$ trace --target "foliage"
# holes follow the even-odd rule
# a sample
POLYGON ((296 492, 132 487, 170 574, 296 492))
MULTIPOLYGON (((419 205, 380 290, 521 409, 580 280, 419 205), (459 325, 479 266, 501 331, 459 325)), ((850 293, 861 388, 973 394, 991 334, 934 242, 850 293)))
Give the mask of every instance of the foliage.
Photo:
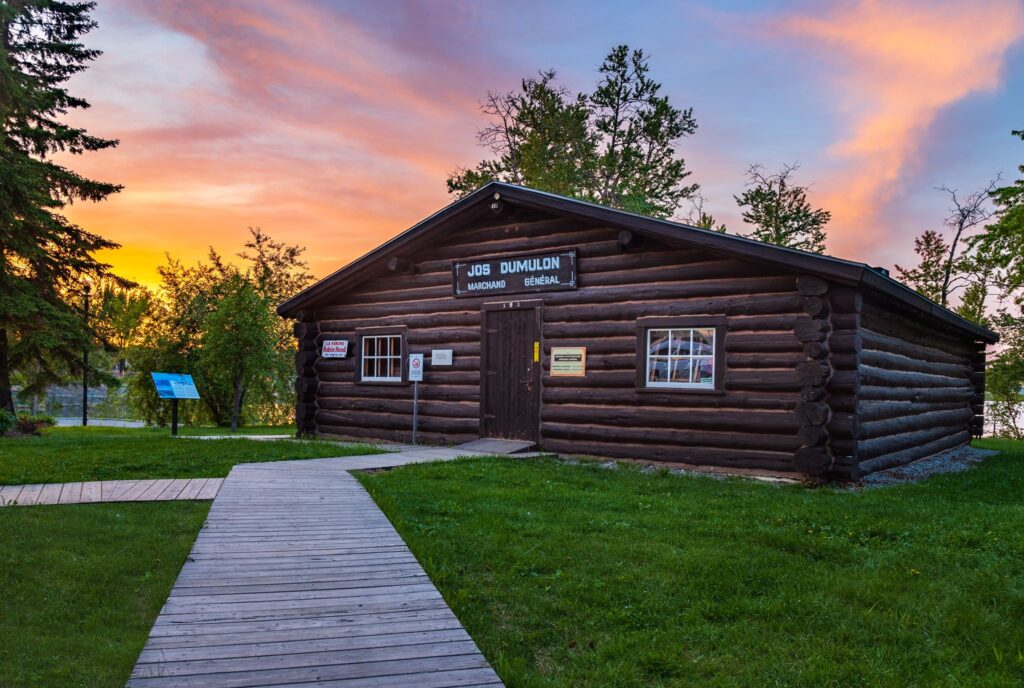
POLYGON ((946 261, 949 249, 942 235, 934 230, 928 230, 914 240, 915 244, 915 252, 919 257, 918 265, 913 268, 904 268, 899 265, 895 266, 900 279, 925 297, 937 302, 942 298, 942 293, 946 261))
POLYGON ((687 221, 690 225, 701 228, 715 231, 721 233, 727 233, 727 228, 725 224, 718 222, 712 214, 704 209, 704 205, 707 201, 701 193, 697 192, 690 198, 691 206, 687 221))
POLYGON ((0 599, 0 684, 6 688, 90 688, 124 686, 160 610, 210 509, 208 502, 180 502, 61 505, 0 509, 0 599))
POLYGON ((763 165, 753 164, 747 171, 748 180, 747 189, 735 199, 740 208, 745 208, 742 215, 744 221, 756 228, 748 236, 759 241, 816 253, 824 253, 826 234, 825 228, 832 214, 827 210, 813 208, 807 198, 807 187, 792 184, 793 173, 799 168, 796 164, 784 165, 779 172, 773 174, 765 173, 763 165))
POLYGON ((42 386, 81 373, 83 350, 92 344, 78 307, 83 281, 88 275, 97 278, 109 274, 109 266, 95 259, 94 252, 117 245, 70 222, 60 211, 73 201, 101 201, 121 187, 88 179, 53 161, 56 154, 80 154, 114 147, 118 141, 95 137, 60 120, 69 110, 89 107, 87 101, 69 94, 64 84, 101 53, 83 46, 79 39, 96 26, 89 16, 95 3, 72 3, 44 0, 0 3, 0 407, 13 411, 12 370, 26 370, 29 385, 42 386))
POLYGON ((600 80, 593 93, 573 95, 555 83, 555 70, 541 71, 537 77, 522 79, 520 90, 503 93, 489 92, 481 110, 491 123, 477 133, 479 142, 497 157, 481 161, 472 169, 459 168, 447 179, 448 192, 463 196, 494 179, 578 198, 657 217, 670 217, 699 187, 683 183, 690 174, 675 149, 679 142, 698 128, 691 109, 679 110, 660 94, 661 85, 650 78, 647 54, 620 44, 608 54, 599 68, 600 80))
POLYGON ((55 424, 54 418, 44 415, 19 414, 16 419, 14 427, 16 432, 26 435, 33 435, 38 436, 43 429, 51 427, 55 424))
MULTIPOLYGON (((996 221, 985 228, 984 232, 970 240, 970 244, 978 250, 979 254, 1001 272, 1001 284, 1005 291, 1015 295, 1013 300, 1021 306, 1021 296, 1024 285, 1024 165, 1019 165, 1018 170, 1022 176, 1009 185, 992 189, 991 198, 996 207, 996 221)), ((1013 131, 1014 136, 1024 140, 1024 130, 1013 131)))
POLYGON ((1024 560, 1020 555, 1024 516, 1019 497, 1024 487, 1024 447, 1017 442, 982 443, 1006 453, 964 473, 938 476, 919 484, 859 491, 808 488, 638 470, 497 457, 411 466, 360 476, 507 686, 1009 686, 1024 683, 1024 631, 1019 612, 1024 595, 1024 560))
POLYGON ((238 428, 242 406, 248 392, 262 380, 273 380, 272 375, 268 375, 279 359, 275 352, 277 319, 272 310, 274 305, 258 294, 253 284, 236 274, 231 276, 219 289, 218 299, 205 320, 200 340, 200 349, 196 363, 196 371, 207 384, 206 403, 218 418, 229 417, 232 431, 238 428))
POLYGON ((0 436, 2 436, 8 432, 15 425, 16 417, 14 413, 4 408, 0 408, 0 436))
MULTIPOLYGON (((380 453, 370 445, 288 439, 272 441, 243 440, 244 435, 226 440, 194 440, 170 437, 169 430, 156 428, 130 429, 79 426, 54 428, 44 431, 42 438, 5 438, 0 444, 0 484, 19 484, 123 479, 225 477, 234 464, 271 461, 350 456, 380 453)), ((210 430, 197 432, 184 429, 181 434, 207 434, 210 430)))
POLYGON ((950 307, 953 294, 962 289, 959 305, 954 310, 967 319, 984 326, 992 325, 987 315, 986 302, 994 276, 994 265, 973 248, 976 238, 970 232, 989 220, 993 214, 989 201, 999 177, 984 188, 963 196, 955 189, 944 187, 937 189, 948 194, 951 206, 944 223, 950 234, 948 242, 943 234, 933 230, 928 230, 915 239, 915 251, 919 257, 919 264, 913 268, 896 266, 898 277, 918 292, 943 306, 950 307))
POLYGON ((250 228, 250 237, 239 256, 241 267, 230 264, 211 248, 207 261, 189 267, 168 256, 167 264, 159 268, 161 287, 145 318, 140 343, 129 351, 129 362, 136 373, 129 382, 129 393, 138 415, 145 420, 165 424, 169 419, 169 405, 157 399, 149 374, 155 371, 188 373, 194 376, 202 400, 180 405, 181 420, 186 423, 209 421, 225 426, 246 422, 282 422, 291 416, 294 401, 292 389, 295 344, 290 323, 278 318, 273 310, 277 304, 298 291, 312 279, 301 256, 304 249, 275 242, 258 228, 250 228))

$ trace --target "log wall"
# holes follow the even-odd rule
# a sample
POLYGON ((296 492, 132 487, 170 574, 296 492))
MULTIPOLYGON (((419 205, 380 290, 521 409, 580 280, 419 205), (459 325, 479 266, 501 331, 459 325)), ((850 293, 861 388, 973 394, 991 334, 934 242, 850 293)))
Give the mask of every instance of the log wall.
POLYGON ((869 472, 898 465, 967 443, 973 434, 980 434, 984 386, 984 345, 951 333, 876 298, 865 301, 861 316, 859 364, 857 370, 859 378, 857 443, 856 456, 858 472, 869 472))
MULTIPOLYGON (((325 339, 346 338, 354 344, 356 327, 407 325, 409 351, 429 354, 421 394, 419 435, 424 442, 457 443, 477 438, 479 429, 481 304, 491 301, 542 298, 543 367, 540 424, 542 448, 548 451, 794 472, 796 452, 804 445, 798 434, 802 426, 796 412, 809 370, 799 367, 810 359, 796 333, 797 324, 808 319, 808 296, 797 289, 798 277, 732 258, 622 237, 618 229, 590 226, 566 219, 536 218, 513 221, 485 220, 434 243, 432 247, 392 261, 392 268, 333 298, 313 313, 313 326, 302 329, 303 346, 316 347, 325 339), (715 392, 638 390, 637 319, 646 316, 692 316, 725 316, 725 389, 715 392), (453 298, 451 264, 456 260, 566 248, 578 249, 578 290, 525 295, 453 298), (587 346, 587 374, 584 378, 551 377, 548 372, 551 347, 587 346), (454 366, 430 367, 429 350, 437 348, 454 350, 454 366)), ((408 385, 382 386, 356 382, 356 359, 308 359, 300 352, 300 389, 313 400, 312 423, 319 434, 408 442, 413 392, 408 385)), ((300 411, 307 419, 311 410, 300 401, 300 411)))

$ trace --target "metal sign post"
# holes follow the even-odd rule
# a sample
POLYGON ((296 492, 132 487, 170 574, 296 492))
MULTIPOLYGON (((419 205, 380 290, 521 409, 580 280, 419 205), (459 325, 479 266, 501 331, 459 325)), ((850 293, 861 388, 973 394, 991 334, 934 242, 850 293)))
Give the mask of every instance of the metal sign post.
POLYGON ((412 431, 412 443, 417 445, 418 405, 418 385, 423 379, 424 354, 421 353, 417 354, 410 354, 409 359, 409 373, 408 378, 413 384, 413 408, 412 431))

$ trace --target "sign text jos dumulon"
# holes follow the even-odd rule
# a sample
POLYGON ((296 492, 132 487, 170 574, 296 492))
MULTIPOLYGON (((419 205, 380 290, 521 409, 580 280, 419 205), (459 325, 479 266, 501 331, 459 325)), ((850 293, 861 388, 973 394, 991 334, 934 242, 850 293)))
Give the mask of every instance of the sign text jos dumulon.
POLYGON ((576 288, 576 251, 557 252, 503 257, 455 263, 453 267, 453 286, 455 297, 468 297, 480 295, 568 290, 576 288))

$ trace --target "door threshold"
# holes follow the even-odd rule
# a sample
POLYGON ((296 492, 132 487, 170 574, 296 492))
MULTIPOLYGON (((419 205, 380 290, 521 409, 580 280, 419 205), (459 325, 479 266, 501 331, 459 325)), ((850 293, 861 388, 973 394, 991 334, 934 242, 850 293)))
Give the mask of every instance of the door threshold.
POLYGON ((495 438, 480 438, 458 446, 457 448, 461 450, 472 451, 478 451, 488 453, 509 455, 524 452, 532 449, 536 446, 536 442, 521 440, 515 440, 495 438))

